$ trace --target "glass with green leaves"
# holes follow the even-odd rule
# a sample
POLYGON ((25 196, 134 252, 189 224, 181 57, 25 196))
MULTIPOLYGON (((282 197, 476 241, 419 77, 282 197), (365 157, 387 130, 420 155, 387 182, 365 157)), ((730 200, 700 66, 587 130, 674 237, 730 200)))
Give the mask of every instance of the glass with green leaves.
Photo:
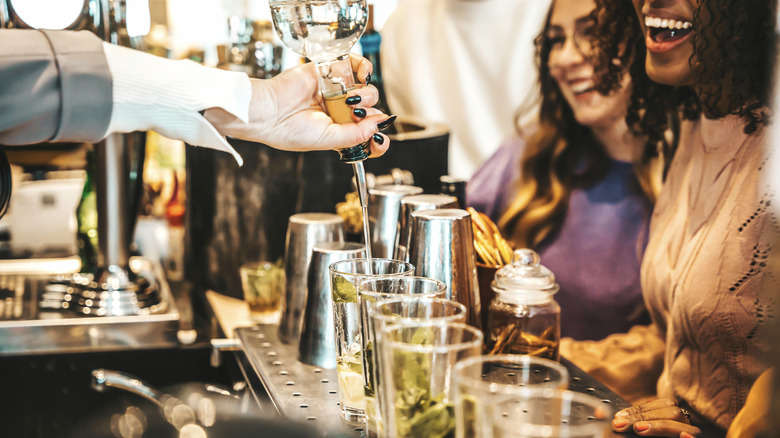
POLYGON ((375 390, 379 387, 378 378, 378 364, 376 348, 376 329, 385 325, 386 321, 410 321, 431 320, 440 318, 457 322, 465 322, 466 307, 454 301, 443 299, 446 292, 446 284, 437 280, 420 277, 405 277, 365 280, 359 284, 359 296, 363 346, 363 373, 365 386, 367 426, 368 436, 385 436, 381 419, 381 412, 375 390), (375 326, 374 317, 377 310, 381 308, 379 325, 375 326), (388 301, 392 304, 387 306, 388 301))
POLYGON ((423 437, 446 438, 455 436, 454 394, 452 390, 451 377, 453 368, 457 362, 466 358, 480 355, 483 345, 483 336, 481 331, 467 324, 435 321, 413 323, 391 324, 381 331, 378 339, 379 357, 382 365, 380 394, 387 415, 384 420, 388 436, 400 438, 423 437))
POLYGON ((397 260, 373 258, 374 259, 354 259, 338 261, 329 266, 334 317, 337 364, 337 373, 342 417, 347 421, 353 423, 364 423, 366 404, 364 390, 362 351, 362 335, 358 299, 358 285, 363 279, 409 277, 414 274, 414 266, 409 263, 397 260))

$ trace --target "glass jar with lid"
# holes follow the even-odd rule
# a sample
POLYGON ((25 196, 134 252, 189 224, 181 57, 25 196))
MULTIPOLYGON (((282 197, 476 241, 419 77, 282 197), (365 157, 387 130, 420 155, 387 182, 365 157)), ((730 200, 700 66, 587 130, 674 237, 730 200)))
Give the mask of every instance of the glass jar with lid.
POLYGON ((492 354, 526 354, 559 361, 560 321, 560 307, 552 296, 560 289, 551 270, 540 264, 540 256, 531 249, 519 249, 514 252, 511 263, 498 270, 491 286, 496 295, 489 307, 487 330, 485 338, 487 353, 492 354))

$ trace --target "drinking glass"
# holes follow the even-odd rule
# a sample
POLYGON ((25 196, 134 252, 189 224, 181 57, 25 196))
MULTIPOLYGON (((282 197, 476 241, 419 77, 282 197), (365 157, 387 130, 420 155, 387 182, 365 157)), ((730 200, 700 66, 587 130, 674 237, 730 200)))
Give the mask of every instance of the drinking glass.
POLYGON ((412 319, 416 313, 431 318, 438 316, 451 316, 454 321, 463 322, 463 316, 465 307, 460 308, 457 303, 442 299, 446 292, 446 284, 437 280, 420 277, 403 277, 365 280, 359 284, 359 299, 363 346, 363 373, 365 386, 367 426, 369 436, 382 435, 381 414, 378 401, 375 396, 375 390, 378 386, 377 379, 378 362, 376 358, 376 331, 373 325, 372 316, 377 306, 383 305, 387 299, 406 298, 414 299, 413 309, 397 309, 385 310, 389 312, 395 311, 399 313, 382 313, 385 317, 391 320, 412 319), (438 298, 436 302, 429 301, 438 298))
POLYGON ((284 292, 285 282, 285 273, 280 264, 263 261, 243 264, 239 269, 244 297, 250 311, 250 319, 260 323, 274 323, 279 321, 281 303, 284 292))
POLYGON ((455 432, 454 397, 451 385, 451 376, 454 365, 461 359, 480 355, 483 344, 483 333, 474 327, 460 323, 433 321, 411 323, 391 324, 382 330, 377 340, 382 364, 380 396, 384 397, 382 402, 386 412, 385 427, 389 436, 398 438, 415 437, 444 437, 455 432))
POLYGON ((614 410, 597 398, 581 393, 551 388, 527 387, 521 392, 512 396, 496 397, 490 404, 493 438, 542 438, 553 437, 576 438, 603 438, 611 435, 610 422, 614 410))
POLYGON ((527 388, 536 387, 567 390, 569 382, 569 374, 567 368, 555 361, 526 355, 489 355, 465 359, 455 365, 453 373, 453 384, 456 397, 456 436, 460 438, 491 437, 491 414, 485 410, 495 398, 522 394, 527 388))
POLYGON ((365 279, 413 276, 414 266, 409 263, 395 260, 376 259, 354 259, 338 261, 329 266, 334 317, 337 365, 337 371, 342 417, 349 422, 358 423, 364 422, 365 406, 364 383, 362 373, 362 347, 357 285, 365 279))

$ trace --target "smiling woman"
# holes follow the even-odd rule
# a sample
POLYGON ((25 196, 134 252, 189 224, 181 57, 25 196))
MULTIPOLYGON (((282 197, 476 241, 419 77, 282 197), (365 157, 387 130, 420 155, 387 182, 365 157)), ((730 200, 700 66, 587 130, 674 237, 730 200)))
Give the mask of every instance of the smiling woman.
MULTIPOLYGON (((647 436, 722 436, 744 404, 751 385, 769 366, 764 355, 776 342, 766 324, 776 317, 773 292, 780 286, 767 267, 777 244, 772 238, 779 220, 769 206, 776 202, 776 190, 768 185, 767 163, 775 152, 767 146, 770 85, 777 52, 775 28, 777 3, 773 0, 643 0, 624 1, 598 0, 594 63, 600 79, 598 86, 608 89, 620 88, 623 72, 617 65, 645 52, 646 70, 651 79, 671 85, 686 98, 668 109, 669 117, 686 116, 680 127, 679 143, 651 219, 649 240, 641 268, 642 291, 654 324, 649 329, 649 338, 665 344, 659 354, 664 369, 657 383, 658 399, 617 413, 612 429, 647 436), (638 25, 628 28, 621 23, 638 17, 638 25)), ((612 354, 630 350, 629 337, 613 337, 599 360, 609 362, 612 354)), ((639 379, 640 371, 623 369, 619 380, 639 379)))
POLYGON ((673 0, 668 1, 648 0, 632 0, 633 6, 627 1, 596 0, 598 5, 598 24, 594 33, 598 52, 594 54, 594 63, 600 82, 597 86, 601 89, 615 89, 623 72, 621 65, 631 61, 634 52, 645 57, 647 75, 655 82, 680 87, 666 91, 679 97, 678 105, 669 104, 669 108, 679 108, 686 119, 695 119, 702 113, 712 120, 731 114, 738 115, 746 121, 745 132, 752 132, 769 121, 766 109, 771 88, 772 72, 777 49, 774 32, 775 2, 762 0, 748 2, 725 0, 673 0), (635 21, 635 17, 639 17, 640 26, 625 26, 626 21, 635 21))
POLYGON ((639 265, 651 209, 666 151, 670 150, 674 137, 664 137, 664 132, 672 132, 670 122, 664 115, 665 97, 648 98, 648 94, 661 86, 649 82, 644 71, 643 58, 622 64, 621 82, 613 89, 600 92, 592 60, 594 50, 591 39, 595 24, 593 0, 555 0, 536 41, 540 88, 542 97, 538 116, 517 120, 518 136, 504 144, 477 172, 467 184, 467 204, 495 219, 515 248, 533 248, 555 275, 562 288, 555 297, 562 308, 562 335, 579 339, 600 339, 612 333, 627 331, 632 325, 647 322, 639 285, 639 265), (616 315, 611 318, 602 318, 603 314, 616 315))

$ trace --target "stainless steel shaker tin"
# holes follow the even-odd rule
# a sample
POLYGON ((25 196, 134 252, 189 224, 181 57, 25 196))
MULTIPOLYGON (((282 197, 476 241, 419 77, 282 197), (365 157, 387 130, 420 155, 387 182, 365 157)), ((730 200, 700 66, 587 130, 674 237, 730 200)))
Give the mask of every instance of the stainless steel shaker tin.
POLYGON ((447 298, 457 301, 465 305, 469 313, 466 321, 473 326, 481 328, 480 303, 471 217, 467 211, 460 209, 446 208, 433 210, 420 210, 411 213, 409 260, 415 267, 417 275, 443 281, 448 287, 447 298))
POLYGON ((282 341, 288 344, 297 345, 300 336, 303 314, 306 304, 308 271, 313 247, 320 242, 344 242, 344 221, 339 215, 328 213, 302 213, 293 215, 289 218, 286 238, 285 259, 286 289, 279 329, 279 336, 282 341))
POLYGON ((369 212, 371 227, 371 248, 373 257, 386 258, 393 258, 399 225, 399 216, 402 198, 412 195, 422 194, 423 189, 419 187, 410 185, 381 185, 369 189, 369 212))
POLYGON ((393 258, 397 260, 409 261, 408 249, 410 245, 411 232, 411 213, 415 211, 457 207, 457 198, 453 196, 440 194, 421 194, 417 195, 404 196, 401 200, 399 215, 399 222, 396 239, 394 256, 393 258))
POLYGON ((365 257, 365 245, 354 242, 329 242, 316 244, 313 248, 307 280, 307 298, 299 344, 299 361, 305 363, 328 369, 336 368, 335 331, 332 298, 330 287, 330 279, 329 266, 336 261, 365 257))

